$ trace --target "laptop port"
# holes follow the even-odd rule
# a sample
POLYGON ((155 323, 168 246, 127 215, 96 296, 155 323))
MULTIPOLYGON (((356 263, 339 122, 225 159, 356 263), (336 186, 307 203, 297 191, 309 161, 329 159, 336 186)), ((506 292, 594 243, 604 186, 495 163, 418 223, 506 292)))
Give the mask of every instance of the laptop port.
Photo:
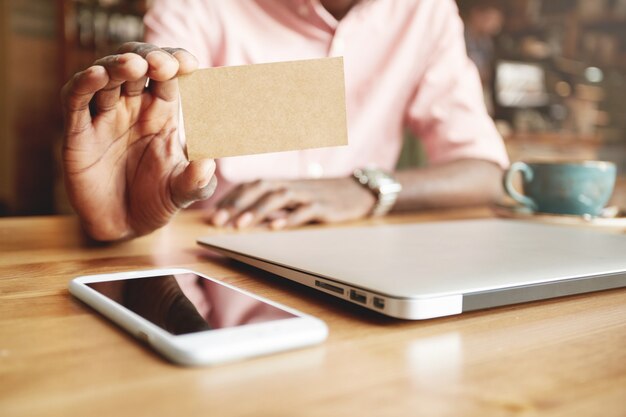
POLYGON ((350 290, 350 299, 359 303, 366 304, 367 302, 367 296, 354 290, 350 290))
POLYGON ((316 286, 323 289, 343 295, 344 293, 344 289, 338 286, 328 283, 317 280, 315 282, 315 286, 316 286))
POLYGON ((385 305, 385 300, 379 297, 374 297, 373 300, 373 306, 379 309, 384 309, 385 305))

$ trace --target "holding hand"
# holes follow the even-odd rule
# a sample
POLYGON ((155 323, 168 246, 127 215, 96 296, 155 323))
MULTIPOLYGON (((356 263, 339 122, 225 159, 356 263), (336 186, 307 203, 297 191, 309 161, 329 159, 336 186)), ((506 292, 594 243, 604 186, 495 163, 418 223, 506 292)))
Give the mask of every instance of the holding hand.
POLYGON ((118 55, 109 56, 96 61, 93 66, 77 74, 63 88, 62 97, 65 120, 63 159, 66 186, 70 200, 80 217, 87 232, 94 238, 100 240, 115 240, 148 233, 166 224, 177 211, 195 201, 208 198, 214 191, 216 184, 214 176, 215 164, 213 160, 188 161, 179 138, 179 94, 177 77, 194 71, 199 64, 192 55, 181 49, 163 48, 141 43, 128 43, 121 47, 118 55))
POLYGON ((258 181, 239 185, 223 198, 210 218, 211 223, 217 226, 232 226, 242 229, 267 224, 273 229, 279 229, 298 226, 313 222, 333 223, 362 218, 369 214, 376 201, 374 195, 359 185, 351 178, 287 181, 258 181))

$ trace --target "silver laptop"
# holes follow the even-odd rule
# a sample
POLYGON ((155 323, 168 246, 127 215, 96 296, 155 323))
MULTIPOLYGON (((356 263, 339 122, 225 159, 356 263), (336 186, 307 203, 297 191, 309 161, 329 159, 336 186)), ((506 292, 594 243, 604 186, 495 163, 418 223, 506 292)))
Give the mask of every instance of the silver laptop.
POLYGON ((592 230, 552 226, 512 220, 484 219, 412 224, 312 229, 212 236, 199 239, 198 243, 224 255, 389 316, 405 319, 424 319, 457 314, 468 311, 626 286, 626 236, 592 230))

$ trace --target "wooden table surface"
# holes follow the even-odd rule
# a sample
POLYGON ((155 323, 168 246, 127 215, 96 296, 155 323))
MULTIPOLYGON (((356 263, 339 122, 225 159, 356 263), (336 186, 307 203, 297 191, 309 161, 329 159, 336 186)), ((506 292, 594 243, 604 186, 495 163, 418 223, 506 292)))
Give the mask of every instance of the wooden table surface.
MULTIPOLYGON (((450 416, 626 416, 626 289, 615 290, 507 307, 420 322, 393 320, 246 266, 212 255, 195 245, 195 237, 216 232, 203 224, 200 213, 190 211, 179 216, 171 225, 150 236, 117 245, 86 245, 74 217, 0 218, 0 416, 365 416, 445 415, 450 416), (172 365, 72 297, 67 290, 68 281, 77 275, 149 268, 158 266, 177 266, 190 268, 252 291, 325 320, 330 330, 329 340, 319 346, 211 368, 183 368, 172 365)), ((427 221, 444 218, 482 217, 490 214, 487 208, 463 211, 400 216, 371 223, 427 221)))

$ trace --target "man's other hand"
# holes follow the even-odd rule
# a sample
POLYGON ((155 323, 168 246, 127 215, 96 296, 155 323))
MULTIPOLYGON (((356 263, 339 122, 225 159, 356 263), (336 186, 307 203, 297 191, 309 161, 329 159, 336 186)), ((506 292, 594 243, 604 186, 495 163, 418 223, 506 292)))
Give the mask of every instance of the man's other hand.
POLYGON ((236 187, 220 201, 208 220, 217 227, 230 226, 242 229, 266 225, 275 230, 299 226, 310 223, 335 223, 358 219, 367 216, 376 202, 375 196, 351 178, 284 181, 267 181, 263 180, 242 184, 236 187))

